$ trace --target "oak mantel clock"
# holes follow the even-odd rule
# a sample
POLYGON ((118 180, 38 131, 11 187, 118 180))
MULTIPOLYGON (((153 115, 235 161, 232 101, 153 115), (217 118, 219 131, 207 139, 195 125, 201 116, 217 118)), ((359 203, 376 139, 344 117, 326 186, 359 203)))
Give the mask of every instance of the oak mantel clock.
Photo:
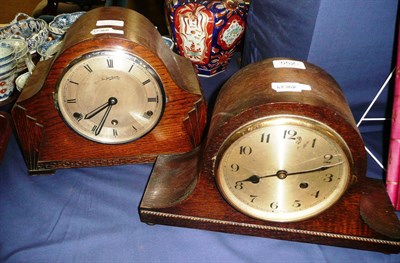
POLYGON ((172 156, 160 156, 157 160, 140 207, 141 220, 146 222, 190 227, 234 233, 388 252, 400 252, 400 224, 382 184, 366 177, 366 154, 363 142, 343 93, 335 80, 321 69, 309 63, 283 58, 273 58, 247 66, 234 75, 222 88, 218 96, 204 145, 189 153, 172 156))
POLYGON ((161 36, 153 25, 143 16, 132 10, 116 7, 102 7, 88 12, 75 22, 66 34, 63 47, 53 59, 39 62, 12 111, 14 122, 25 159, 30 173, 52 172, 60 168, 91 166, 101 166, 154 161, 159 154, 168 154, 188 152, 195 148, 200 142, 206 121, 206 105, 196 74, 189 60, 173 53, 165 44, 161 36))

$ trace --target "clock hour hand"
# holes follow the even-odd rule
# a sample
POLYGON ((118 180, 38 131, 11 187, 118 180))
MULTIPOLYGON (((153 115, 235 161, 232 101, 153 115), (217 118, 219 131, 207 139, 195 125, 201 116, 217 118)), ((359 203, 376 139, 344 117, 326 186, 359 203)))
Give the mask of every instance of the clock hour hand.
POLYGON ((110 100, 107 101, 107 102, 101 105, 95 109, 90 112, 86 114, 84 118, 86 119, 90 119, 95 116, 100 112, 102 111, 110 105, 110 100))
POLYGON ((259 183, 260 179, 271 177, 275 177, 275 176, 281 179, 285 179, 288 176, 302 174, 323 171, 335 166, 342 164, 344 162, 341 162, 330 165, 325 165, 315 168, 312 169, 295 172, 288 173, 286 170, 280 170, 273 174, 263 175, 264 176, 253 175, 243 180, 237 181, 237 183, 246 182, 250 182, 254 184, 255 184, 259 183))
POLYGON ((252 175, 249 177, 243 180, 237 181, 237 183, 246 182, 250 182, 254 184, 255 184, 259 183, 260 179, 269 177, 273 177, 276 176, 276 173, 272 174, 263 176, 253 175, 252 175))
POLYGON ((116 98, 112 97, 108 100, 107 104, 108 104, 106 107, 106 111, 103 116, 99 124, 94 131, 96 136, 99 135, 109 114, 111 110, 112 106, 113 106, 118 102, 116 98))

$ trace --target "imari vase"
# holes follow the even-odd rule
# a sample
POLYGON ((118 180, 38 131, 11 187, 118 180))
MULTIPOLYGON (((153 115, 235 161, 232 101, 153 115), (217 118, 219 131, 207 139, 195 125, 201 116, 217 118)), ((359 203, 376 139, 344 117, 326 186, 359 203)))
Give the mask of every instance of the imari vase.
POLYGON ((247 15, 249 6, 249 0, 166 0, 166 16, 168 23, 170 32, 175 44, 174 50, 179 54, 190 59, 195 66, 198 74, 205 76, 212 76, 225 70, 233 54, 237 49, 240 44, 245 32, 247 15))

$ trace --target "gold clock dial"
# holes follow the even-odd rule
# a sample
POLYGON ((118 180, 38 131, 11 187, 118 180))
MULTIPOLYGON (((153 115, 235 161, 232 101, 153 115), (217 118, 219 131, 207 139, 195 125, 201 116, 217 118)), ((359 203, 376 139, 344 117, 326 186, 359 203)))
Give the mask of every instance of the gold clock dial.
POLYGON ((148 63, 136 56, 118 51, 106 51, 87 54, 73 62, 64 72, 59 81, 55 97, 57 106, 66 123, 75 131, 86 138, 97 142, 111 144, 123 143, 135 140, 145 135, 156 126, 162 115, 165 101, 162 84, 159 77, 148 63))
POLYGON ((343 194, 347 188, 351 178, 350 173, 351 158, 349 150, 345 143, 337 133, 322 123, 306 118, 291 116, 277 116, 254 121, 235 131, 224 143, 216 158, 216 178, 218 186, 224 197, 234 208, 249 216, 264 220, 282 222, 297 221, 312 217, 333 205, 343 194))

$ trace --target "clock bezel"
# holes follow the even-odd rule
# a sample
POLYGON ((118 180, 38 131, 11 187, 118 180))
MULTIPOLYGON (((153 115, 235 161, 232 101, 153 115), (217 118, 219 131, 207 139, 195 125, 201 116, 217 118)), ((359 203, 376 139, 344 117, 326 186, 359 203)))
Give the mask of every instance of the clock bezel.
POLYGON ((71 61, 68 65, 62 72, 56 83, 55 87, 54 100, 54 104, 60 116, 66 125, 76 133, 84 138, 97 143, 108 145, 119 145, 129 143, 138 140, 142 138, 152 131, 158 124, 162 118, 165 108, 167 101, 165 90, 162 82, 160 76, 156 72, 154 68, 144 59, 140 57, 133 53, 127 52, 127 50, 103 49, 105 50, 97 50, 86 53, 82 55, 71 61), (115 141, 104 139, 97 139, 82 132, 77 128, 64 116, 63 111, 60 106, 61 92, 63 88, 60 85, 65 76, 75 65, 80 63, 86 60, 98 56, 106 56, 123 57, 133 61, 134 62, 139 61, 141 66, 156 80, 157 87, 161 96, 159 99, 159 103, 161 103, 160 109, 158 113, 157 119, 140 136, 134 136, 130 139, 125 140, 121 141, 115 141))
POLYGON ((308 219, 322 213, 337 203, 346 192, 350 185, 353 178, 351 171, 354 163, 350 150, 344 139, 331 127, 317 120, 307 117, 288 114, 278 114, 255 119, 241 125, 230 134, 221 145, 213 160, 215 160, 213 172, 219 191, 225 200, 236 210, 248 216, 265 221, 278 222, 296 222, 308 219), (246 204, 237 197, 234 193, 227 189, 228 185, 225 183, 222 159, 229 149, 232 144, 244 136, 258 129, 270 126, 278 126, 281 125, 290 125, 301 126, 309 129, 313 129, 317 132, 328 138, 343 152, 344 156, 347 173, 345 178, 338 184, 339 188, 330 194, 328 198, 304 210, 300 210, 296 212, 280 213, 262 211, 246 204))

